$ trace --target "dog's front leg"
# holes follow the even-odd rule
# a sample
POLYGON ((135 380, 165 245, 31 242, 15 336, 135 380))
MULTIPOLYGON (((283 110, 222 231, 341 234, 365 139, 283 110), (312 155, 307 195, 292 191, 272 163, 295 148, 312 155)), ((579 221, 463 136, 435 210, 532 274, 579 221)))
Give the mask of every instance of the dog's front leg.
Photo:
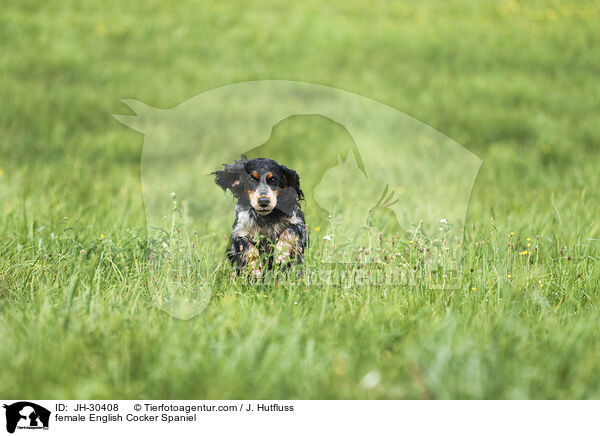
POLYGON ((262 275, 264 267, 260 259, 260 254, 258 249, 252 243, 248 243, 248 245, 244 254, 246 262, 250 275, 255 278, 260 278, 262 275))
POLYGON ((281 265, 287 263, 291 258, 295 256, 298 240, 298 236, 293 232, 289 230, 291 229, 287 229, 280 234, 280 235, 275 246, 274 255, 276 265, 281 265))
POLYGON ((261 276, 264 268, 260 260, 260 254, 256 246, 249 241, 243 238, 234 238, 232 241, 228 256, 236 268, 234 275, 241 273, 245 268, 253 277, 257 278, 261 276))

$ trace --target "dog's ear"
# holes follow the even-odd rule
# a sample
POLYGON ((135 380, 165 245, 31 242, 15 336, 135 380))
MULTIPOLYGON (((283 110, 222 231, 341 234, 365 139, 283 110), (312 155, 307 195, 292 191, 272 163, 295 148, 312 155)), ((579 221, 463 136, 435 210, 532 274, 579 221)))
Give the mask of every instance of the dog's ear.
POLYGON ((225 164, 224 169, 220 171, 216 171, 210 174, 215 175, 215 183, 225 191, 228 189, 238 198, 242 193, 245 180, 244 180, 247 175, 244 168, 244 161, 239 160, 230 165, 225 164))
POLYGON ((296 171, 293 170, 284 166, 281 166, 286 183, 286 186, 292 188, 296 191, 296 195, 299 200, 304 199, 304 195, 300 187, 300 178, 296 171))

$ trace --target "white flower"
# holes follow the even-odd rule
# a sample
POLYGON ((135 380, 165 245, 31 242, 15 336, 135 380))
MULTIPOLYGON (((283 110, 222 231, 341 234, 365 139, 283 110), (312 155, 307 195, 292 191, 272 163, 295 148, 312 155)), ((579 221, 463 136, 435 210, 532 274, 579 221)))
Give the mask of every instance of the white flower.
POLYGON ((367 389, 371 389, 378 385, 381 380, 381 375, 379 371, 375 370, 372 370, 366 374, 365 375, 362 379, 360 383, 363 388, 367 389))
POLYGON ((326 234, 323 238, 323 240, 327 241, 331 241, 332 240, 331 236, 327 235, 326 234))
POLYGON ((440 223, 445 224, 449 223, 448 222, 447 219, 443 218, 441 220, 440 218, 440 223))

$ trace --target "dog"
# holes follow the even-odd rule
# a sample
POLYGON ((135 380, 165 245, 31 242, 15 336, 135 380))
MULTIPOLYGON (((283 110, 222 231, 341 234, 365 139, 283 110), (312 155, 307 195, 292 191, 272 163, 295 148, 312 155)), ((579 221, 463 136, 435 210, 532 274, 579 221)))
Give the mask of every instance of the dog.
POLYGON ((304 254, 308 239, 308 231, 299 203, 304 197, 297 172, 280 164, 274 160, 265 158, 235 160, 234 164, 224 164, 224 170, 213 172, 216 184, 225 191, 230 190, 237 200, 235 215, 227 257, 238 273, 247 268, 249 273, 256 278, 261 277, 265 269, 272 269, 274 264, 286 269, 294 262, 301 265, 304 261, 304 254))

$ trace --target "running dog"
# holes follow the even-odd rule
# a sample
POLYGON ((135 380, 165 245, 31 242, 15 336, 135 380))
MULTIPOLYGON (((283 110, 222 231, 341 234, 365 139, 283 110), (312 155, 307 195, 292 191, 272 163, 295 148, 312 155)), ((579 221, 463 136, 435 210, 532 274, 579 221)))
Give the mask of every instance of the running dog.
POLYGON ((238 160, 231 164, 225 164, 223 170, 214 172, 216 184, 225 191, 230 190, 237 200, 235 208, 235 217, 227 256, 238 273, 247 268, 249 273, 256 278, 262 276, 264 269, 271 269, 274 264, 286 269, 294 262, 298 264, 303 263, 308 236, 307 228, 299 203, 304 197, 297 172, 280 164, 272 159, 257 158, 248 160, 238 160))

